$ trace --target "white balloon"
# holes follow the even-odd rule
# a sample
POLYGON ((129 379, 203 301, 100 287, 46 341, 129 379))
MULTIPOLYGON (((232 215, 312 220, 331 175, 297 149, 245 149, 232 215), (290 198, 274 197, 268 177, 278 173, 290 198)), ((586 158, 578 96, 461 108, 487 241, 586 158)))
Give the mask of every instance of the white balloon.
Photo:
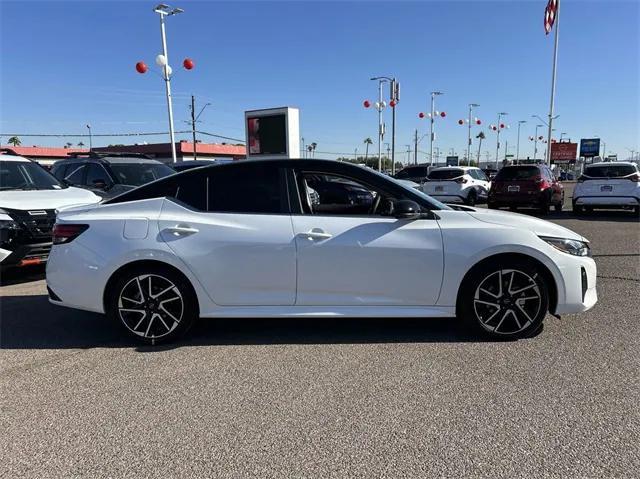
POLYGON ((172 74, 172 69, 170 65, 166 65, 166 72, 167 76, 171 76, 172 74))
POLYGON ((155 61, 158 66, 165 66, 167 63, 166 57, 162 54, 158 54, 160 55, 157 55, 155 61))

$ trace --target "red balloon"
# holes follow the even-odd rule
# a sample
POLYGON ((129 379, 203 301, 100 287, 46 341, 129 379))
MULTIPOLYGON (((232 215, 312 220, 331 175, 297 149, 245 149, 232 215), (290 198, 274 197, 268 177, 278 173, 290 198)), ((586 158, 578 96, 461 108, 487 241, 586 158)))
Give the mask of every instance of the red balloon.
POLYGON ((371 102, 370 104, 369 100, 365 100, 363 103, 363 105, 365 108, 369 108, 371 106, 371 102))
POLYGON ((503 123, 501 123, 500 126, 501 129, 504 129, 505 128, 505 124, 503 123))
POLYGON ((464 123, 464 120, 458 120, 458 124, 461 125, 465 124, 464 123))
POLYGON ((440 115, 442 118, 446 117, 446 111, 445 113, 444 111, 440 113, 440 115))
POLYGON ((543 136, 539 136, 539 138, 537 139, 542 140, 543 138, 543 136))
POLYGON ((492 130, 496 131, 497 129, 498 128, 494 125, 491 126, 492 130))
POLYGON ((392 107, 395 107, 397 103, 393 100, 391 100, 389 104, 391 108, 392 107))
POLYGON ((425 116, 426 115, 422 112, 420 112, 418 116, 419 116, 419 118, 423 119, 425 116))
POLYGON ((479 119, 477 119, 476 122, 477 125, 481 125, 481 120, 479 119))
POLYGON ((183 62, 183 66, 186 70, 190 70, 194 68, 195 65, 193 60, 189 58, 186 58, 183 62))
POLYGON ((144 62, 140 61, 142 62, 137 62, 135 66, 137 72, 141 74, 147 73, 148 69, 147 65, 144 62))

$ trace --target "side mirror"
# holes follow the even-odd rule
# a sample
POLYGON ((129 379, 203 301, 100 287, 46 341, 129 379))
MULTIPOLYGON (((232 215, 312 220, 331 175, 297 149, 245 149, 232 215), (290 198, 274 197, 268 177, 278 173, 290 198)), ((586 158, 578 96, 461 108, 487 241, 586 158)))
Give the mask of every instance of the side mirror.
POLYGON ((400 200, 393 203, 393 214, 396 218, 401 219, 418 219, 421 215, 422 211, 420 206, 416 202, 409 200, 400 200))

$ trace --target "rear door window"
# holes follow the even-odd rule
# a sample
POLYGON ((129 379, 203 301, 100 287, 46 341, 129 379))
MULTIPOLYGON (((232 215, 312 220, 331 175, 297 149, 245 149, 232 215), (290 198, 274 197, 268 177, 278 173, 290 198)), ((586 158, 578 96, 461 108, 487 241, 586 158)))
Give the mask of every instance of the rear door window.
POLYGON ((283 176, 280 168, 270 165, 254 165, 249 165, 222 167, 217 168, 209 173, 208 186, 208 211, 212 212, 258 214, 277 214, 288 213, 288 204, 283 183, 283 176))
POLYGON ((410 167, 402 170, 396 174, 396 179, 402 179, 422 177, 427 177, 427 167, 410 167))
POLYGON ((74 164, 69 164, 66 169, 64 179, 68 184, 75 185, 83 185, 84 177, 84 173, 87 165, 80 163, 76 163, 74 164))

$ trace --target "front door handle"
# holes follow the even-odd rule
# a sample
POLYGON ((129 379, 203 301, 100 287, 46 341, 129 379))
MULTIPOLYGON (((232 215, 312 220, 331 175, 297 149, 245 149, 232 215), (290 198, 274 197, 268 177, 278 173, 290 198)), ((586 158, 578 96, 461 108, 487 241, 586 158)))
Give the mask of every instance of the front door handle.
POLYGON ((176 236, 180 236, 194 234, 199 232, 199 230, 191 227, 187 225, 180 224, 175 226, 166 228, 165 231, 169 232, 176 236))
POLYGON ((304 237, 305 236, 310 240, 319 240, 330 239, 333 235, 329 233, 326 232, 320 228, 313 228, 311 231, 304 233, 304 237))

